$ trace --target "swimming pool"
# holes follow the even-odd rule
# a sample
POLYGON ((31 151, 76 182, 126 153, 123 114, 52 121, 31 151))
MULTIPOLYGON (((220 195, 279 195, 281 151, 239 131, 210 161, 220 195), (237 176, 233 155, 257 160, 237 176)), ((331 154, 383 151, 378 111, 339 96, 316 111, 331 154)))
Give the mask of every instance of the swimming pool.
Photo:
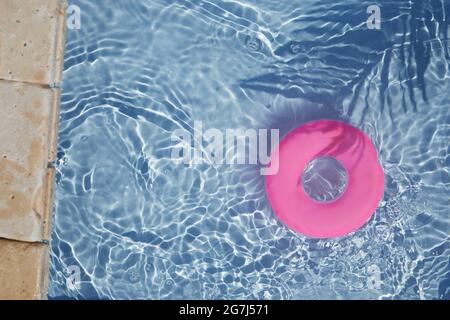
POLYGON ((450 122, 449 39, 450 0, 379 1, 245 0, 234 1, 170 0, 108 1, 71 0, 81 10, 81 28, 67 31, 52 243, 49 298, 134 299, 450 299, 450 176, 450 122), (385 175, 385 194, 372 219, 361 230, 337 239, 309 239, 289 229, 276 218, 266 198, 257 165, 180 165, 170 159, 171 133, 179 127, 191 132, 196 120, 211 128, 278 128, 281 136, 304 122, 323 118, 345 121, 367 132, 376 146, 385 175), (378 4, 382 15, 381 30, 367 29, 368 6, 378 4), (80 283, 72 287, 67 285, 67 270, 80 270, 80 283))

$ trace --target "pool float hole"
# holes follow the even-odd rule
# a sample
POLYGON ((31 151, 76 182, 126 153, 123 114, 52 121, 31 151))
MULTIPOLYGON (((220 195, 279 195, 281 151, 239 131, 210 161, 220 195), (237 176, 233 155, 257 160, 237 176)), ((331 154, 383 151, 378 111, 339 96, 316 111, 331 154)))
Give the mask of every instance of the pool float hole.
POLYGON ((348 175, 347 171, 341 162, 332 156, 319 156, 310 161, 305 167, 298 182, 308 196, 315 201, 322 203, 330 203, 340 198, 346 190, 348 183, 348 175))

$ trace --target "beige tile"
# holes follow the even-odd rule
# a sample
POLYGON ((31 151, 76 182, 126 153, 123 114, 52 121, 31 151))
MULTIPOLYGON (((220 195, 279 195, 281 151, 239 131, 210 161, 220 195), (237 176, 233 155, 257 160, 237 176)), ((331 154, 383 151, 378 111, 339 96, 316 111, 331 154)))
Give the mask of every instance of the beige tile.
POLYGON ((26 241, 39 241, 48 237, 48 223, 51 206, 51 193, 53 181, 53 173, 47 168, 49 159, 53 159, 56 133, 56 116, 57 102, 59 98, 59 90, 46 88, 37 85, 0 81, 0 112, 2 116, 0 120, 0 237, 5 238, 26 241))
POLYGON ((38 244, 18 242, 0 239, 0 300, 42 299, 46 299, 47 283, 48 253, 48 247, 44 245, 38 244))
POLYGON ((63 42, 65 7, 60 0, 0 0, 0 79, 45 84, 59 83, 63 48, 63 42))
POLYGON ((54 178, 54 169, 47 168, 48 162, 55 160, 60 90, 49 88, 60 83, 64 52, 65 14, 65 0, 0 0, 0 240, 0 299, 41 299, 46 297, 48 265, 48 245, 33 243, 50 237, 50 219, 54 178), (6 238, 20 241, 13 241, 6 238))

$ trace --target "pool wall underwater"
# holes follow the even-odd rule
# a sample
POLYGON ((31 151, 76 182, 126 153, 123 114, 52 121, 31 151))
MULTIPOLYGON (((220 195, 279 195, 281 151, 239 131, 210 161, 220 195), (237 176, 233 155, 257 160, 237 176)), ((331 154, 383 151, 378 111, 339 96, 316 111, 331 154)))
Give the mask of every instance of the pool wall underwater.
MULTIPOLYGON (((449 41, 450 1, 294 1, 266 0, 225 1, 179 0, 99 1, 69 0, 68 18, 74 26, 67 31, 61 103, 59 142, 57 154, 54 224, 52 236, 49 299, 448 299, 450 295, 450 225, 449 214, 450 120, 449 41), (348 235, 330 239, 312 239, 294 231, 278 220, 267 199, 259 164, 181 163, 173 160, 174 131, 181 130, 195 137, 195 122, 201 122, 204 130, 251 129, 278 129, 281 138, 300 125, 320 118, 344 121, 367 133, 374 145, 385 176, 383 196, 373 216, 364 226, 348 235), (367 25, 372 4, 381 9, 380 29, 367 25)), ((207 148, 206 142, 193 139, 187 147, 207 148)))

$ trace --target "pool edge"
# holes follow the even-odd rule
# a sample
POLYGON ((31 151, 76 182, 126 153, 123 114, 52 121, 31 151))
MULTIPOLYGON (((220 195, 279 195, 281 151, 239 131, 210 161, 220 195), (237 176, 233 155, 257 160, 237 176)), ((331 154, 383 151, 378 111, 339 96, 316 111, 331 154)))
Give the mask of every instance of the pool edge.
POLYGON ((34 300, 47 299, 52 211, 56 153, 59 121, 60 87, 63 66, 66 28, 65 24, 67 3, 63 0, 17 0, 6 0, 1 3, 1 9, 5 12, 0 31, 0 37, 3 43, 0 47, 0 85, 3 89, 0 94, 4 106, 2 111, 9 116, 1 125, 18 129, 22 133, 5 135, 6 129, 0 134, 0 150, 2 165, 0 173, 0 186, 14 185, 23 206, 32 210, 20 210, 19 205, 9 206, 11 199, 19 200, 15 193, 0 193, 0 207, 7 209, 0 212, 0 300, 34 300), (36 132, 43 142, 38 144, 36 149, 36 132), (35 176, 35 180, 25 180, 24 175, 35 176), (35 185, 23 185, 30 181, 39 182, 35 185), (23 149, 29 151, 28 159, 23 153, 23 149), (41 113, 29 115, 38 108, 41 113), (23 174, 19 174, 19 169, 24 169, 23 174), (22 154, 22 158, 18 159, 17 154, 22 154), (27 145, 30 140, 34 144, 27 145), (30 167, 30 163, 37 164, 30 167))

